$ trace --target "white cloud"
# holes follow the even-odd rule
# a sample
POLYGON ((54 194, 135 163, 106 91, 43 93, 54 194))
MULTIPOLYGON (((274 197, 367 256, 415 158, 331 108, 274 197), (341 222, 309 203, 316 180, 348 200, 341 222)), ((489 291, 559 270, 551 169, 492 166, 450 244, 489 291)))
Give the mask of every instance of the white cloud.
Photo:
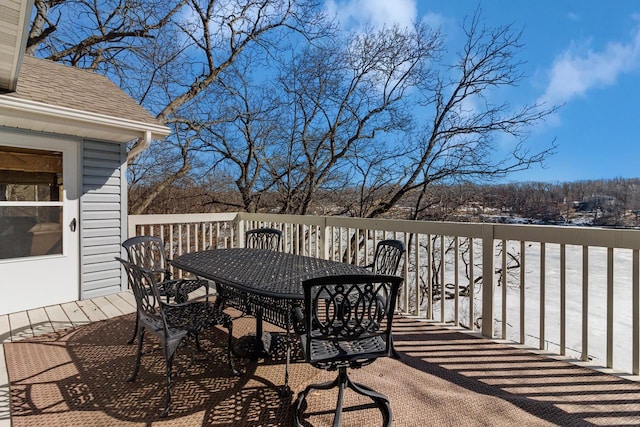
POLYGON ((344 28, 351 29, 366 26, 380 27, 385 26, 392 26, 396 24, 402 27, 411 27, 417 19, 417 9, 416 0, 326 0, 326 7, 330 14, 335 14, 344 28))
POLYGON ((569 12, 567 16, 568 19, 572 21, 580 21, 581 19, 580 15, 577 15, 579 14, 573 12, 569 12))
POLYGON ((566 102, 578 96, 584 96, 590 89, 609 86, 615 84, 617 79, 620 75, 636 69, 640 66, 640 27, 636 27, 630 40, 626 43, 614 42, 609 43, 600 51, 596 51, 573 44, 555 60, 551 69, 548 86, 541 100, 550 104, 558 104, 566 102))

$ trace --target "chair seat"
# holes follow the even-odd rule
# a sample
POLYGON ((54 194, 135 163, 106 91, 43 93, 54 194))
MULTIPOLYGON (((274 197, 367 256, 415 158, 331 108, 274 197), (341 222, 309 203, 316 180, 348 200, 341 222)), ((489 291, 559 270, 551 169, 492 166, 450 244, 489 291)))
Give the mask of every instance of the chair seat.
POLYGON ((146 318, 141 321, 144 323, 144 327, 150 332, 157 336, 162 340, 165 340, 173 342, 182 340, 184 338, 189 335, 189 331, 179 327, 174 327, 168 326, 168 336, 164 336, 164 326, 162 322, 158 320, 149 318, 146 318))
POLYGON ((226 326, 227 322, 231 322, 231 317, 225 313, 218 313, 210 303, 202 301, 192 301, 182 304, 165 304, 164 309, 167 321, 171 328, 183 329, 191 333, 196 333, 204 330, 219 324, 226 326))
POLYGON ((330 341, 312 340, 310 344, 310 354, 306 354, 307 348, 307 335, 300 336, 302 347, 306 360, 322 369, 327 369, 328 365, 334 364, 337 367, 343 365, 355 368, 367 365, 373 361, 372 355, 384 355, 386 351, 386 344, 384 338, 380 336, 374 336, 352 341, 330 341))

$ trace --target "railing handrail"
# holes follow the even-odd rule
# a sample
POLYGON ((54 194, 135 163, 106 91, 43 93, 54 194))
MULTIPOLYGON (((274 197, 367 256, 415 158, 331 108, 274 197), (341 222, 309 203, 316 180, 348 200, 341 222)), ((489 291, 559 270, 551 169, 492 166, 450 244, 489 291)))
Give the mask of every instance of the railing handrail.
POLYGON ((522 240, 530 242, 547 243, 610 248, 640 249, 640 230, 632 229, 616 229, 596 227, 563 226, 557 225, 473 223, 404 220, 392 219, 377 219, 331 216, 289 215, 239 212, 235 213, 164 214, 142 215, 128 215, 129 235, 134 234, 135 226, 143 224, 154 225, 177 223, 188 223, 251 220, 268 222, 273 219, 280 223, 305 224, 323 226, 344 226, 353 228, 374 229, 382 231, 431 234, 478 238, 482 237, 487 227, 493 229, 492 234, 496 240, 522 240))

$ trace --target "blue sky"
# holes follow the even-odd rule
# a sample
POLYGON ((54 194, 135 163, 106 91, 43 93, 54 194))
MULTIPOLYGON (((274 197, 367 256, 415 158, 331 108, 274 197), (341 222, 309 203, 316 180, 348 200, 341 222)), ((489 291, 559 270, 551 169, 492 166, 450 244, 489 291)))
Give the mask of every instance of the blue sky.
POLYGON ((558 145, 557 154, 547 161, 546 166, 511 175, 508 181, 543 181, 552 183, 594 179, 640 178, 640 2, 625 0, 600 1, 594 0, 546 0, 524 1, 502 0, 483 1, 453 0, 327 0, 327 5, 345 24, 352 27, 360 25, 407 24, 418 19, 439 27, 446 38, 446 45, 456 50, 464 40, 461 27, 464 17, 472 15, 479 4, 484 21, 490 26, 511 24, 524 30, 522 41, 525 45, 520 58, 527 63, 521 69, 527 76, 511 93, 514 105, 544 100, 552 104, 564 104, 559 113, 531 131, 530 143, 545 145, 555 138, 558 145))

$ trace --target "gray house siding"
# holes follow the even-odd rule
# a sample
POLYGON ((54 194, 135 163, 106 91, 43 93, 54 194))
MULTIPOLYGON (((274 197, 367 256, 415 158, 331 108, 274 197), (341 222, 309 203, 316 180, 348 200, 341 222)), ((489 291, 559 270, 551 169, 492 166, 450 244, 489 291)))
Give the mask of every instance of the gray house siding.
POLYGON ((126 154, 123 145, 105 142, 84 140, 82 147, 82 166, 80 212, 80 237, 81 299, 86 299, 118 292, 122 290, 121 267, 115 258, 121 256, 121 244, 126 227, 122 220, 123 206, 126 194, 126 184, 123 180, 123 165, 126 159, 126 154))

